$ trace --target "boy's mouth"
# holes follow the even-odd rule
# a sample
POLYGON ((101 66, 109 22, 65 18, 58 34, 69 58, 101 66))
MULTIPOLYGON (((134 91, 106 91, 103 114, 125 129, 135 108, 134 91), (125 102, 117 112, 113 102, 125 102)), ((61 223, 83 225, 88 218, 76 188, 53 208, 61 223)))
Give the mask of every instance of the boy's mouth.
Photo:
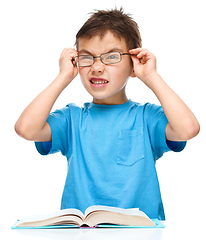
POLYGON ((100 88, 103 87, 107 85, 109 81, 105 79, 101 78, 91 78, 90 81, 91 85, 96 88, 100 88))
POLYGON ((110 81, 105 80, 107 79, 97 78, 91 78, 90 81, 91 83, 96 84, 105 84, 109 82, 110 81))

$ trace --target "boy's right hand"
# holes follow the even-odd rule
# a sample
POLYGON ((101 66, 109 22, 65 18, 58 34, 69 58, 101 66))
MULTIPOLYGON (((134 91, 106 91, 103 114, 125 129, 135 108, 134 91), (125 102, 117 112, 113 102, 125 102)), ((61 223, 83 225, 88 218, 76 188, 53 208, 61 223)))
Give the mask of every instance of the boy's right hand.
POLYGON ((76 76, 78 73, 78 68, 72 60, 77 54, 77 52, 75 49, 71 49, 65 48, 62 53, 59 60, 60 72, 56 79, 45 89, 31 102, 23 112, 17 121, 15 125, 15 129, 18 135, 28 140, 37 141, 51 141, 52 139, 51 129, 48 123, 47 124, 47 119, 52 108, 56 100, 61 93, 69 84, 76 76))
POLYGON ((61 75, 65 77, 68 82, 68 84, 76 77, 78 73, 78 69, 74 62, 73 63, 73 58, 78 55, 77 51, 74 49, 69 48, 65 48, 62 52, 59 60, 60 74, 61 75))

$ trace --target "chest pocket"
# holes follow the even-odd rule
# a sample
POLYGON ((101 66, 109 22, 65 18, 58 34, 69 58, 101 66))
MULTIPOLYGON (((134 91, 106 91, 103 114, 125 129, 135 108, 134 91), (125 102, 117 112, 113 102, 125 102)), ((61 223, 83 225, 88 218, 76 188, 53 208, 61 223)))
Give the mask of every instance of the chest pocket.
POLYGON ((117 164, 120 165, 131 166, 135 164, 137 162, 144 159, 144 140, 142 128, 141 128, 137 130, 121 131, 119 132, 118 147, 118 153, 117 164))

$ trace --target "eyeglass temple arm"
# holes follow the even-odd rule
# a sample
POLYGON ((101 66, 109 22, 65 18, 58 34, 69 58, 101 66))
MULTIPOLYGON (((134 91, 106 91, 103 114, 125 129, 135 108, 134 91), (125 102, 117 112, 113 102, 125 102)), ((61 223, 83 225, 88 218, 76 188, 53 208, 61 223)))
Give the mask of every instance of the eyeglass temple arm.
POLYGON ((131 55, 129 56, 134 55, 136 54, 124 53, 120 55, 131 55))

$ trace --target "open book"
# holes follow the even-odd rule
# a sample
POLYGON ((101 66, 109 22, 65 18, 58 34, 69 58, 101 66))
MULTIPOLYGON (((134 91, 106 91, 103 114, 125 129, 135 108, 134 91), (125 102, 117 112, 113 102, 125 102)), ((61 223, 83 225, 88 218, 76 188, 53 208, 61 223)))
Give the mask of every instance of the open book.
POLYGON ((67 209, 61 210, 57 212, 39 216, 28 216, 19 221, 12 227, 13 229, 24 228, 56 228, 76 226, 81 227, 96 227, 108 225, 112 226, 116 225, 127 226, 152 227, 165 227, 163 226, 159 226, 153 221, 143 212, 136 208, 130 209, 125 209, 113 207, 101 206, 92 206, 87 208, 84 215, 80 210, 74 209, 67 209))

